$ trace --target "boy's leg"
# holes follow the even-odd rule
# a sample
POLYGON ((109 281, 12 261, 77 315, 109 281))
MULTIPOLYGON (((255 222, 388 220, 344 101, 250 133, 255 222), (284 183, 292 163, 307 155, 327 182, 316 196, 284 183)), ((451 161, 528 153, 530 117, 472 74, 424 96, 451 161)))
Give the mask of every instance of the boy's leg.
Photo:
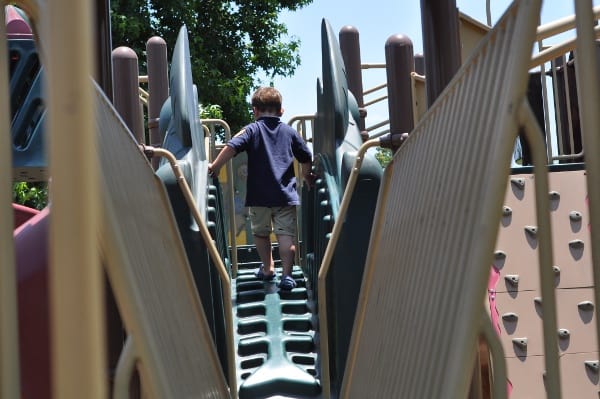
POLYGON ((250 213, 251 227, 253 234, 255 245, 264 268, 263 273, 268 276, 275 273, 271 247, 270 235, 271 231, 271 208, 261 207, 250 207, 250 213))
POLYGON ((291 276, 292 272, 293 263, 294 263, 296 247, 295 246, 294 237, 289 235, 279 234, 278 233, 277 237, 279 245, 279 252, 281 259, 283 271, 283 276, 291 276))
POLYGON ((263 237, 263 236, 254 235, 254 240, 258 254, 264 267, 264 275, 270 275, 275 272, 274 267, 274 262, 272 256, 270 236, 263 237))
POLYGON ((291 276, 293 264, 295 259, 295 253, 296 249, 295 244, 297 226, 296 215, 296 206, 287 206, 278 208, 273 213, 273 223, 274 229, 279 245, 279 249, 283 270, 283 276, 291 276))

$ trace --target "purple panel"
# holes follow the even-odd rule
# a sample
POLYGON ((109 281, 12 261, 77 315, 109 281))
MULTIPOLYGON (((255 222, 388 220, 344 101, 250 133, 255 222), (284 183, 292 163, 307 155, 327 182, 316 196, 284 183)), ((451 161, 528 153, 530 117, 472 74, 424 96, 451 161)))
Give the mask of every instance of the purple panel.
POLYGON ((26 399, 35 398, 46 399, 51 397, 50 377, 51 373, 50 364, 49 312, 48 299, 48 247, 49 209, 46 208, 17 228, 14 233, 16 262, 17 266, 18 300, 19 344, 22 398, 26 399))

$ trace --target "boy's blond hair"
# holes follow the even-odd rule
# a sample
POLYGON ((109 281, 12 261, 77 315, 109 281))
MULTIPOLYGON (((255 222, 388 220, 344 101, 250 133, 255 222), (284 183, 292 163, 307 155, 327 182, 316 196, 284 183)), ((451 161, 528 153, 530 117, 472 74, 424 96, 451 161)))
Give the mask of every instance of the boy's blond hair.
POLYGON ((256 90, 252 96, 251 101, 252 106, 262 113, 273 113, 277 114, 281 111, 282 101, 282 97, 279 91, 272 87, 261 87, 256 90))

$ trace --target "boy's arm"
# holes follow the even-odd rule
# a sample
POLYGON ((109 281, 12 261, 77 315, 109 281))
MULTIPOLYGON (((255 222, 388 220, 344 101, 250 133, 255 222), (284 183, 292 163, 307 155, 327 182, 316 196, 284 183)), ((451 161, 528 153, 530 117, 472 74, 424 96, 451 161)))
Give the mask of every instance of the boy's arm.
POLYGON ((312 188, 314 184, 316 179, 316 175, 312 172, 312 161, 307 161, 309 162, 302 163, 300 164, 302 177, 306 183, 309 189, 311 189, 312 188))
POLYGON ((214 177, 218 176, 220 168, 228 161, 236 155, 236 150, 227 144, 220 152, 213 162, 208 164, 208 172, 209 176, 214 177))

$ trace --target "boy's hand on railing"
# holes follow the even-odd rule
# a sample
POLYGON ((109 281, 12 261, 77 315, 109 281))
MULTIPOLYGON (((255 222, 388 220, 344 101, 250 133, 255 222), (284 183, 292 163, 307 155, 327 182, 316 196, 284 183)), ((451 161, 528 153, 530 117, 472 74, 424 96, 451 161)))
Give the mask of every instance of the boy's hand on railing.
POLYGON ((303 174, 303 179, 309 190, 313 187, 317 178, 317 175, 311 172, 306 173, 308 174, 303 174))
POLYGON ((213 168, 213 164, 209 162, 208 167, 208 176, 212 178, 216 178, 217 177, 219 173, 219 169, 217 168, 213 168))

